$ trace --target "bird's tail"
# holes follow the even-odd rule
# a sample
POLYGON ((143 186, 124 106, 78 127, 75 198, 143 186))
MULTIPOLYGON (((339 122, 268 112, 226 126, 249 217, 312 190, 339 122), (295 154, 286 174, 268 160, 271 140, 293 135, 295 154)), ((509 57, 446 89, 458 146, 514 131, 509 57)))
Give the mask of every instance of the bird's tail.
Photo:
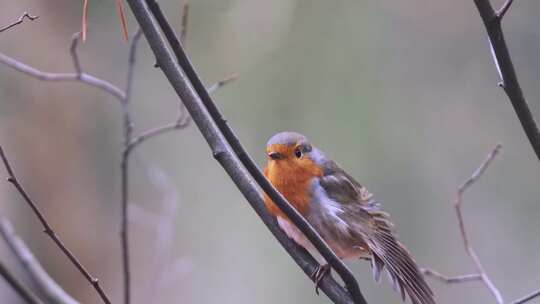
POLYGON ((399 291, 404 302, 406 293, 414 304, 435 304, 434 296, 432 291, 425 281, 424 278, 417 265, 408 251, 397 239, 392 230, 392 225, 384 212, 372 214, 375 221, 369 234, 368 239, 368 245, 372 254, 371 260, 374 278, 377 282, 380 281, 380 276, 383 269, 385 267, 395 290, 399 291))

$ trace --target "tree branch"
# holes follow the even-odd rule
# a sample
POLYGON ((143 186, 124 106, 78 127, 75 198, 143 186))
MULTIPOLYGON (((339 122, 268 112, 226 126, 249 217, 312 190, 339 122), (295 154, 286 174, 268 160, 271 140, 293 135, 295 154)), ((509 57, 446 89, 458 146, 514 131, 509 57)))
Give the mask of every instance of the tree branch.
MULTIPOLYGON (((487 274, 476 253, 470 244, 467 234, 462 212, 463 198, 464 192, 476 182, 483 175, 485 171, 492 162, 501 149, 501 144, 497 144, 484 161, 462 185, 458 188, 454 205, 459 224, 461 236, 466 251, 473 261, 478 273, 453 277, 448 277, 430 269, 422 269, 422 273, 427 276, 430 276, 445 283, 463 283, 465 282, 481 280, 493 295, 495 297, 498 304, 503 304, 504 302, 503 298, 499 290, 495 285, 487 274)), ((540 296, 540 290, 537 290, 525 296, 509 303, 514 304, 522 304, 530 300, 540 296)))
POLYGON ((24 12, 17 20, 1 28, 0 29, 0 33, 8 30, 14 27, 19 24, 23 23, 24 19, 26 18, 31 21, 32 21, 39 18, 39 16, 34 16, 27 12, 24 12))
POLYGON ((540 289, 535 291, 534 291, 527 295, 512 302, 510 303, 515 304, 522 304, 527 302, 539 296, 540 296, 540 289))
POLYGON ((30 304, 43 304, 43 302, 29 289, 21 282, 6 268, 4 264, 0 260, 0 274, 6 281, 14 290, 20 297, 30 304))
POLYGON ((138 42, 141 36, 141 30, 138 29, 133 38, 131 43, 128 64, 127 80, 125 97, 121 103, 123 114, 123 131, 124 147, 121 160, 121 227, 120 231, 121 237, 122 262, 124 290, 124 303, 130 303, 131 287, 130 280, 131 282, 129 252, 128 217, 129 185, 129 166, 130 146, 132 139, 133 126, 132 125, 130 111, 130 103, 134 70, 136 59, 136 53, 138 42))
MULTIPOLYGON (((216 108, 205 89, 196 89, 201 83, 188 78, 191 71, 187 69, 191 66, 185 64, 189 61, 170 26, 155 8, 155 2, 148 3, 153 6, 153 11, 165 34, 169 39, 181 65, 188 75, 183 74, 170 53, 156 25, 146 4, 143 0, 127 0, 153 51, 162 70, 186 107, 208 143, 216 160, 220 163, 242 193, 281 244, 308 275, 312 274, 317 265, 313 258, 286 236, 265 208, 262 197, 251 176, 240 161, 240 158, 245 162, 248 157, 246 153, 240 153, 238 141, 234 142, 227 141, 222 133, 225 122, 221 116, 216 120, 216 108), (235 147, 236 151, 232 149, 229 143, 235 147), (205 99, 211 103, 203 103, 205 99)), ((328 275, 322 282, 321 288, 335 303, 353 303, 366 303, 359 291, 358 286, 351 273, 333 253, 320 237, 301 216, 269 183, 260 172, 252 161, 252 165, 247 168, 259 173, 257 180, 286 213, 317 247, 328 261, 344 279, 353 298, 328 275)), ((231 140, 230 128, 227 140, 231 140)))
POLYGON ((39 70, 4 54, 0 53, 0 63, 4 64, 18 71, 41 80, 48 81, 71 81, 80 82, 100 89, 110 94, 119 100, 124 99, 124 92, 112 84, 106 81, 85 73, 78 74, 76 73, 52 73, 39 70))
POLYGON ((444 283, 451 284, 468 282, 482 280, 482 276, 479 274, 472 274, 462 275, 450 277, 442 274, 434 270, 426 268, 422 268, 421 271, 425 276, 429 276, 434 278, 444 283))
POLYGON ((219 89, 228 84, 238 79, 239 75, 236 73, 234 73, 217 82, 211 86, 207 89, 208 93, 212 95, 213 94, 219 90, 219 89))
POLYGON ((188 0, 185 0, 185 3, 183 4, 182 11, 181 24, 180 39, 181 43, 185 44, 185 42, 187 34, 188 24, 189 8, 189 4, 188 0))
POLYGON ((48 235, 73 264, 93 287, 98 293, 105 304, 110 304, 111 302, 99 283, 98 279, 92 276, 70 250, 64 244, 50 225, 43 214, 34 202, 29 196, 17 179, 7 159, 1 146, 0 147, 0 157, 8 173, 8 180, 17 190, 32 210, 44 228, 44 233, 48 235))
POLYGON ((10 222, 4 218, 0 218, 0 233, 10 249, 17 259, 41 292, 50 302, 60 304, 78 304, 79 302, 74 299, 61 288, 48 274, 43 268, 39 262, 34 256, 23 240, 16 235, 10 222))
POLYGON ((499 152, 501 148, 501 144, 497 144, 495 147, 485 160, 480 166, 458 189, 455 202, 454 204, 458 220, 462 238, 467 254, 470 256, 474 263, 478 273, 481 277, 482 281, 494 296, 499 304, 503 304, 504 302, 503 298, 500 292, 493 283, 491 279, 487 274, 478 257, 469 242, 466 231, 461 209, 462 203, 462 199, 464 192, 478 180, 482 175, 499 152))
POLYGON ((524 130, 538 159, 540 160, 540 134, 538 127, 525 99, 517 78, 513 64, 504 37, 501 25, 501 21, 513 2, 512 0, 507 0, 499 11, 495 12, 489 0, 474 0, 475 3, 486 29, 494 61, 502 80, 499 84, 504 90, 510 100, 524 130))

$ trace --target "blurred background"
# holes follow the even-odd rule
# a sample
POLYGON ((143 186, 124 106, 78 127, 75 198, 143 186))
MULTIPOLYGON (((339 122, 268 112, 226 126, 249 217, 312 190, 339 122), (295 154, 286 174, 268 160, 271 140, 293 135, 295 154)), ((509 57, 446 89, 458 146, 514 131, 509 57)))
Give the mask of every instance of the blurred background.
MULTIPOLYGON (((271 135, 284 129, 302 132, 373 192, 396 222, 400 236, 421 265, 449 275, 472 273, 475 268, 464 252, 452 203, 456 190, 499 141, 504 150, 477 184, 465 196, 465 219, 471 241, 486 268, 507 301, 540 287, 539 230, 540 166, 504 92, 497 85, 499 79, 488 49, 487 36, 473 1, 309 0, 192 0, 186 46, 200 74, 209 85, 235 72, 240 78, 217 92, 216 101, 252 156, 263 166, 265 162, 264 145, 271 135)), ((132 159, 130 176, 133 295, 135 303, 328 303, 326 296, 316 296, 311 283, 270 234, 212 156, 195 126, 156 138, 139 147, 132 159)), ((43 210, 58 233, 118 303, 122 296, 119 226, 120 206, 120 157, 122 146, 121 110, 115 98, 79 83, 45 83, 0 65, 0 139, 22 183, 43 210)), ((82 1, 52 0, 1 1, 0 22, 4 26, 26 11, 41 17, 0 35, 0 52, 51 73, 74 71, 68 49, 72 34, 80 30, 82 1)), ((10 219, 19 235, 25 240, 48 271, 70 293, 85 304, 101 302, 94 291, 41 230, 40 225, 23 200, 6 181, 0 184, 0 214, 10 219)), ((90 1, 88 39, 78 50, 84 71, 125 87, 128 45, 123 39, 113 1, 90 1)), ((540 120, 540 26, 540 1, 517 1, 504 19, 504 28, 523 91, 535 116, 540 120)), ((133 92, 133 114, 136 132, 174 121, 179 101, 160 70, 154 68, 154 59, 144 39, 140 45, 133 92)), ((480 282, 448 285, 429 280, 440 303, 494 303, 493 297, 480 282)), ((350 264, 369 303, 401 303, 388 282, 374 284, 368 262, 350 264)), ((182 1, 160 0, 171 21, 179 30, 182 1)), ((0 241, 0 258, 29 282, 4 243, 0 241)), ((0 294, 3 303, 21 303, 12 290, 2 280, 0 294)), ((134 18, 127 9, 130 33, 136 30, 134 18)), ((497 8, 503 1, 493 1, 497 8)))

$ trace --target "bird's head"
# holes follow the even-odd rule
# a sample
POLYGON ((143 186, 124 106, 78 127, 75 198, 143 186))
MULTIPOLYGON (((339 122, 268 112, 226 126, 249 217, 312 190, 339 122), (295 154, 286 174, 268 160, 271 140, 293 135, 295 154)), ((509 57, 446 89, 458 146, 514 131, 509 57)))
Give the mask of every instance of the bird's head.
POLYGON ((308 139, 304 135, 294 132, 280 132, 271 137, 267 144, 266 150, 268 158, 268 170, 271 172, 275 170, 279 171, 281 174, 304 175, 318 176, 322 174, 321 164, 325 156, 310 143, 308 139))

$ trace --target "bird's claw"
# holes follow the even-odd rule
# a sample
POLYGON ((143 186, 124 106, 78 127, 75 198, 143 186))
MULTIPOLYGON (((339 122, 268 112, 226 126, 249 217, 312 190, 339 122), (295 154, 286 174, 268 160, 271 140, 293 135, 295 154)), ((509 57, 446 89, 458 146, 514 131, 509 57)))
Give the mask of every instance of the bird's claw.
POLYGON ((324 264, 326 265, 321 265, 317 266, 317 267, 311 276, 315 283, 315 291, 318 296, 319 294, 319 289, 320 283, 326 274, 330 272, 330 265, 328 264, 324 264))

